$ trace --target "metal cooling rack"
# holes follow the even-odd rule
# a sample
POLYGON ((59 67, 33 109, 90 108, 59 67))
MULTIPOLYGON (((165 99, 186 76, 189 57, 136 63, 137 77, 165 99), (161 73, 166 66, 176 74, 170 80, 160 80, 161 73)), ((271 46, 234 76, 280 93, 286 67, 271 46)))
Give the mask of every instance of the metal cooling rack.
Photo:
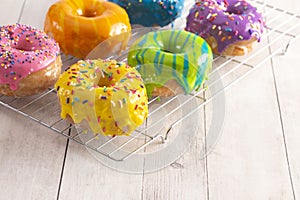
MULTIPOLYGON (((246 56, 238 57, 230 57, 216 56, 214 59, 213 69, 208 77, 213 80, 208 87, 218 83, 222 82, 223 87, 216 91, 208 95, 204 95, 205 89, 190 94, 183 103, 176 107, 149 126, 147 123, 139 128, 129 137, 115 136, 117 137, 103 137, 100 141, 98 136, 86 134, 78 128, 76 132, 73 125, 60 118, 60 108, 55 91, 51 89, 41 94, 20 99, 6 96, 0 96, 0 104, 52 130, 80 144, 97 153, 116 161, 123 161, 155 142, 164 143, 168 138, 168 133, 176 126, 210 102, 222 92, 227 90, 242 79, 271 60, 272 57, 282 55, 286 52, 291 41, 300 35, 299 23, 300 21, 300 16, 262 2, 254 1, 252 3, 262 12, 265 18, 267 28, 261 41, 252 53, 246 56), (152 135, 147 133, 155 126, 159 126, 162 121, 172 117, 177 111, 190 103, 194 98, 198 98, 200 103, 183 116, 179 118, 174 118, 168 127, 163 132, 152 135), (213 78, 217 73, 221 77, 217 79, 213 78), (127 146, 134 146, 134 149, 128 150, 127 146), (142 136, 144 142, 139 142, 142 136)), ((164 108, 170 106, 177 97, 162 100, 158 98, 152 99, 149 103, 150 105, 157 101, 161 101, 159 106, 152 110, 149 117, 164 108)), ((182 29, 185 24, 185 17, 187 16, 188 8, 180 20, 179 18, 175 23, 173 27, 182 29)), ((76 62, 76 58, 66 57, 62 55, 64 66, 65 67, 76 62)), ((187 1, 185 7, 190 8, 194 1, 187 1)))

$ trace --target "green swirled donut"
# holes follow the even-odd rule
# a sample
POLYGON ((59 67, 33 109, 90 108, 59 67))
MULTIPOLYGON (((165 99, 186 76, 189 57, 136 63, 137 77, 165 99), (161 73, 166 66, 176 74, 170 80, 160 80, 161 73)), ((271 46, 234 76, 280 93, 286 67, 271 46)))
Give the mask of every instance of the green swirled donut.
POLYGON ((158 30, 160 31, 150 32, 137 39, 129 49, 128 58, 128 64, 138 70, 144 79, 149 97, 151 97, 152 92, 155 87, 161 87, 170 80, 176 80, 185 92, 187 94, 201 86, 206 76, 207 69, 211 69, 213 55, 210 47, 201 37, 189 32, 180 30, 158 30))

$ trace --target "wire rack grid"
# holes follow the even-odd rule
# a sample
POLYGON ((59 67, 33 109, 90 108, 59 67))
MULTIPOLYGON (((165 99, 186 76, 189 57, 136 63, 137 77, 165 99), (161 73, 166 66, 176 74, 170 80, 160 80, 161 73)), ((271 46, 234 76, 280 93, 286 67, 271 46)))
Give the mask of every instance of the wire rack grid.
MULTIPOLYGON (((115 161, 123 161, 134 155, 154 143, 164 143, 168 138, 169 134, 174 128, 194 114, 223 92, 227 90, 242 79, 268 62, 275 56, 282 55, 287 51, 289 45, 300 33, 299 26, 300 16, 275 7, 264 2, 252 1, 263 14, 266 22, 266 30, 260 44, 256 47, 254 52, 242 57, 234 57, 214 56, 213 70, 209 73, 209 79, 214 80, 209 83, 209 87, 221 82, 223 86, 208 95, 206 94, 205 88, 193 93, 178 103, 178 97, 175 97, 161 100, 159 97, 149 100, 149 106, 154 103, 160 101, 159 106, 155 106, 150 112, 149 117, 154 115, 166 107, 171 107, 171 111, 157 119, 149 125, 147 122, 133 133, 131 137, 124 138, 120 136, 110 137, 103 137, 99 140, 98 136, 86 134, 79 126, 75 130, 73 125, 60 118, 60 109, 57 96, 53 88, 41 94, 19 99, 5 96, 0 96, 0 104, 5 107, 25 116, 50 129, 86 147, 96 153, 106 157, 115 161), (189 109, 185 113, 173 118, 164 130, 155 131, 155 134, 149 134, 150 130, 156 127, 160 127, 162 122, 167 119, 171 118, 192 102, 197 97, 197 105, 189 109), (129 149, 128 146, 135 147, 129 149)), ((184 28, 187 12, 185 12, 182 17, 175 22, 174 27, 180 29, 184 28)), ((75 58, 62 55, 64 68, 77 61, 75 58)), ((194 1, 187 1, 185 7, 191 7, 194 1)))

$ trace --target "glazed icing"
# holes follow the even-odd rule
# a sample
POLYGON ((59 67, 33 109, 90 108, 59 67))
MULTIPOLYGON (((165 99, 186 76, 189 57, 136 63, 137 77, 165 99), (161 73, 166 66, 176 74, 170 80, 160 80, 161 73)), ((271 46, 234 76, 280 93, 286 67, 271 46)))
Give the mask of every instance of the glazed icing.
POLYGON ((25 25, 17 24, 0 27, 0 84, 8 84, 12 90, 16 90, 18 87, 18 83, 24 78, 32 73, 38 71, 47 67, 54 62, 59 53, 59 48, 56 42, 52 39, 47 36, 44 32, 29 26, 25 25))
POLYGON ((46 16, 44 28, 45 32, 52 35, 59 44, 64 54, 70 54, 78 58, 83 59, 100 43, 108 38, 131 30, 128 16, 124 9, 113 3, 100 0, 60 0, 53 4, 49 9, 46 16))
POLYGON ((247 2, 243 0, 198 0, 190 10, 189 14, 187 17, 187 22, 185 30, 192 32, 206 39, 211 36, 215 38, 218 44, 218 51, 223 52, 229 44, 244 40, 248 40, 252 38, 252 37, 256 37, 259 42, 260 40, 264 25, 262 15, 256 11, 258 10, 247 2))
POLYGON ((158 25, 162 27, 170 23, 180 16, 183 8, 184 0, 109 0, 118 4, 125 9, 129 16, 131 24, 138 24, 142 25, 146 27, 156 26, 158 25))
POLYGON ((154 87, 160 87, 170 80, 176 80, 178 83, 184 90, 186 94, 190 93, 193 90, 201 86, 206 75, 207 69, 211 68, 212 64, 212 52, 208 44, 201 37, 189 32, 178 30, 162 30, 154 32, 150 32, 135 41, 133 45, 130 47, 128 55, 128 61, 129 65, 136 67, 141 74, 146 84, 148 96, 151 96, 154 87))
POLYGON ((61 75, 55 86, 60 100, 61 108, 61 117, 65 118, 69 115, 76 124, 86 120, 93 133, 107 135, 128 135, 140 125, 143 123, 148 114, 148 101, 146 93, 146 89, 142 81, 140 74, 134 69, 122 62, 118 62, 114 60, 82 60, 69 67, 69 69, 61 75))

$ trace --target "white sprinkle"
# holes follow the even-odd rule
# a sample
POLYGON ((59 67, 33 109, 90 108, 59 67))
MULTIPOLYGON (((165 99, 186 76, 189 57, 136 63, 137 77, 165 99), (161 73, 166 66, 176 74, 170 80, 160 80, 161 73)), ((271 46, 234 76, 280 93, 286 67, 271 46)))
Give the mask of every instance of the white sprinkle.
POLYGON ((121 109, 123 106, 122 100, 117 101, 119 102, 121 109))
POLYGON ((234 6, 234 7, 238 7, 240 4, 240 2, 237 2, 234 6))
POLYGON ((105 78, 104 74, 102 70, 100 70, 100 71, 102 78, 105 78))
POLYGON ((207 19, 209 19, 211 17, 211 13, 210 12, 206 18, 207 19))

